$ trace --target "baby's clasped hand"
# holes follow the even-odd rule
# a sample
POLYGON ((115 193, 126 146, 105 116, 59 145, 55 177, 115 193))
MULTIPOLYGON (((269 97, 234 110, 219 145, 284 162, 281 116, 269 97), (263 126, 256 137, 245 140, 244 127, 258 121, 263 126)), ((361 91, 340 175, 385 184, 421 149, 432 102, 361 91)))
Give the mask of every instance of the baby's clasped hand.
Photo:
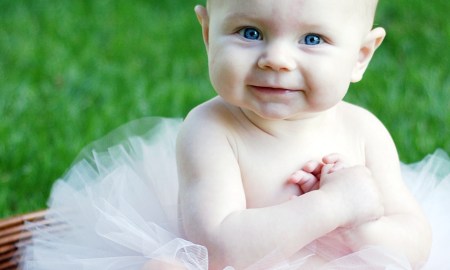
POLYGON ((369 169, 364 166, 360 165, 341 169, 332 173, 323 174, 320 179, 320 190, 328 194, 330 199, 334 201, 336 208, 337 217, 342 218, 341 227, 354 227, 369 221, 377 220, 384 215, 384 209, 379 191, 369 169))
POLYGON ((302 168, 291 175, 288 180, 290 183, 297 184, 300 189, 302 194, 315 190, 319 189, 320 185, 320 179, 322 175, 329 174, 337 171, 346 167, 348 167, 348 163, 343 155, 339 154, 331 154, 326 156, 322 160, 322 162, 314 160, 311 160, 304 164, 302 168))
POLYGON ((346 158, 340 154, 331 154, 326 156, 320 161, 312 160, 304 164, 302 168, 291 175, 288 181, 298 185, 302 194, 319 189, 327 193, 332 200, 335 200, 336 213, 341 213, 342 220, 341 227, 352 227, 357 226, 368 221, 376 220, 382 216, 384 212, 378 188, 369 170, 364 166, 354 166, 350 167, 346 158))

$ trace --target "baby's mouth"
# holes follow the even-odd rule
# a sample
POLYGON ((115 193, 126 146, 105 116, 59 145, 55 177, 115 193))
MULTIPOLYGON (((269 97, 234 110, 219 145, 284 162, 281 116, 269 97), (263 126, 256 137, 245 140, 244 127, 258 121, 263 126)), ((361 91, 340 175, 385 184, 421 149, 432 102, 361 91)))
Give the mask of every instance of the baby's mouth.
POLYGON ((263 86, 251 85, 250 87, 254 90, 258 92, 260 92, 270 94, 284 94, 288 93, 297 92, 301 90, 292 89, 281 87, 275 86, 277 87, 269 86, 263 86))

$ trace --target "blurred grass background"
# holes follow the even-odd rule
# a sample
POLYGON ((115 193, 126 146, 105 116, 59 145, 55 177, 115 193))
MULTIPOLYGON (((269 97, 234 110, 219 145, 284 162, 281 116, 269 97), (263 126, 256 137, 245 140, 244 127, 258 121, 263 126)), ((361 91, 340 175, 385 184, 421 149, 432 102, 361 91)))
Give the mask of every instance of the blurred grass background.
MULTIPOLYGON (((65 172, 84 145, 104 135, 113 129, 133 119, 150 116, 184 117, 192 107, 215 95, 208 82, 206 59, 200 31, 192 7, 201 0, 137 0, 133 1, 117 0, 55 0, 0 0, 0 217, 37 210, 45 207, 52 183, 65 172)), ((362 105, 376 114, 390 130, 397 144, 401 159, 406 162, 418 161, 439 147, 450 153, 449 127, 450 123, 450 87, 449 64, 450 24, 448 18, 450 1, 397 0, 393 1, 381 1, 376 22, 387 29, 388 36, 369 68, 363 81, 351 87, 347 100, 362 105)))

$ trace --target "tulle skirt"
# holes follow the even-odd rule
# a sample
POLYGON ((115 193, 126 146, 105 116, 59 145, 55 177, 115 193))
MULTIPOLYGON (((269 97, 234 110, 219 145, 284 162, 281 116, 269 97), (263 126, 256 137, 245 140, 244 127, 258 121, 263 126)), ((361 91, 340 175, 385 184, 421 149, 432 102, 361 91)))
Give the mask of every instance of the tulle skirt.
MULTIPOLYGON (((185 269, 200 270, 208 269, 208 253, 206 248, 183 239, 178 227, 177 203, 178 185, 175 154, 175 144, 181 120, 176 119, 146 118, 131 122, 87 147, 63 178, 58 180, 54 185, 49 202, 48 218, 61 224, 60 229, 50 231, 42 225, 28 224, 29 230, 33 232, 32 242, 25 245, 21 265, 22 269, 106 269, 110 270, 129 269, 143 269, 153 261, 172 261, 182 265, 185 269)), ((439 150, 414 165, 402 165, 402 170, 405 181, 422 206, 432 226, 433 232, 433 243, 430 259, 422 269, 450 269, 450 231, 447 227, 450 223, 450 215, 446 212, 450 207, 450 161, 445 152, 439 150)), ((320 269, 411 269, 405 258, 395 255, 380 247, 367 247, 366 249, 333 260, 320 269)), ((325 254, 333 251, 331 246, 314 244, 309 245, 310 255, 275 261, 276 254, 270 254, 247 269, 301 269, 314 254, 325 254)))

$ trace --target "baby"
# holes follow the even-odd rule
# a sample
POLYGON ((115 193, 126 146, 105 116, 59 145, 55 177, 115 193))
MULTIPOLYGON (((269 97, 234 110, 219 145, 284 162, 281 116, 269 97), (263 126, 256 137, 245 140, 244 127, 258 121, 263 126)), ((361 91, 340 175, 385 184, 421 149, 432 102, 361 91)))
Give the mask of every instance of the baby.
POLYGON ((388 132, 378 119, 366 110, 343 101, 350 83, 360 81, 373 55, 385 36, 385 31, 379 27, 371 29, 377 4, 375 0, 209 0, 206 7, 197 6, 195 10, 201 26, 209 62, 210 79, 218 96, 192 110, 186 119, 178 138, 177 158, 180 181, 179 212, 185 237, 208 248, 211 269, 221 269, 229 264, 240 270, 275 252, 283 259, 309 256, 307 266, 313 269, 333 259, 318 252, 311 252, 311 245, 333 243, 334 256, 343 256, 363 249, 368 246, 381 246, 394 253, 406 256, 414 268, 426 261, 430 249, 431 237, 429 226, 417 203, 403 183, 395 146, 388 132))

